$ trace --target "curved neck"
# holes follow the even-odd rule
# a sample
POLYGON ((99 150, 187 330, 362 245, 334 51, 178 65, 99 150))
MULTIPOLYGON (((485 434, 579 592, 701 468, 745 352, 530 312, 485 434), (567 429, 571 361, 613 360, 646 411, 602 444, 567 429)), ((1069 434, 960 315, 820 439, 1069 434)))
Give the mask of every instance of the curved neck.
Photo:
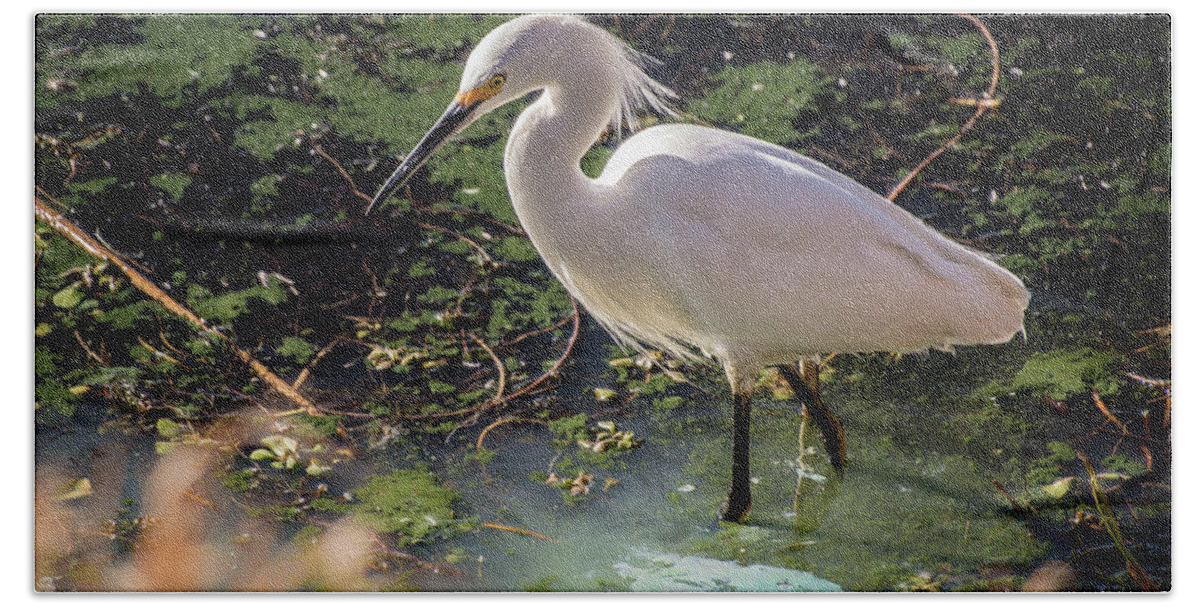
POLYGON ((517 215, 535 242, 543 225, 570 226, 572 217, 587 211, 586 205, 595 198, 584 195, 596 186, 581 170, 580 161, 605 128, 618 100, 611 92, 593 87, 563 86, 549 86, 538 100, 521 114, 512 130, 505 150, 504 169, 510 195, 517 215))

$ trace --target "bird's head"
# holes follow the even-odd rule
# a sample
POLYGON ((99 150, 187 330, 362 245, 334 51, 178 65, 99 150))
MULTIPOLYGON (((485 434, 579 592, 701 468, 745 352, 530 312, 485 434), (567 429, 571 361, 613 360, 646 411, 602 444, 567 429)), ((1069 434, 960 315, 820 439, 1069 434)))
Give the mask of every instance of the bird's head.
POLYGON ((657 110, 669 112, 659 100, 659 96, 674 96, 670 91, 644 74, 638 64, 639 56, 607 31, 574 17, 559 15, 528 15, 502 24, 483 38, 467 59, 457 95, 442 115, 382 187, 366 211, 404 183, 441 145, 481 116, 534 91, 553 87, 584 88, 613 95, 616 109, 613 122, 619 126, 632 109, 648 105, 657 110))

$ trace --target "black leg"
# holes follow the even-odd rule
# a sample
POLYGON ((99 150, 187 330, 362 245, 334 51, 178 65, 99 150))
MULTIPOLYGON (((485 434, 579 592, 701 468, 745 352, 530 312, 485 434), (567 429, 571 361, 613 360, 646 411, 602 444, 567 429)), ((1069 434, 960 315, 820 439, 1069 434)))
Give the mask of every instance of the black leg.
POLYGON ((799 373, 791 366, 783 365, 777 366, 804 406, 806 412, 817 425, 821 432, 824 444, 834 470, 840 475, 844 472, 846 460, 846 441, 842 424, 835 414, 825 406, 819 395, 819 374, 818 364, 802 360, 799 365, 799 373))
POLYGON ((740 394, 736 392, 733 395, 733 441, 731 489, 727 498, 720 508, 720 520, 736 522, 744 518, 751 506, 749 451, 751 403, 749 394, 740 394))

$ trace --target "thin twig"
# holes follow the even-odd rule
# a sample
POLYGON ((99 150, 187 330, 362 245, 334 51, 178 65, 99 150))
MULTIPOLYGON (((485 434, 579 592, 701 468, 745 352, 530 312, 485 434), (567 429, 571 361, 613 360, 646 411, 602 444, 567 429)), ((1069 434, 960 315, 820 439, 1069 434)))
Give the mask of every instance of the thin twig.
POLYGON ((481 522, 480 525, 484 527, 523 534, 531 536, 554 543, 559 543, 560 541, 529 530, 502 525, 486 522, 481 522))
POLYGON ((546 421, 535 419, 510 417, 500 419, 494 422, 483 429, 477 439, 476 446, 477 450, 483 449, 483 443, 484 439, 489 432, 494 429, 505 424, 519 422, 540 424, 545 425, 549 425, 546 421))
POLYGON ((1172 381, 1168 379, 1159 379, 1142 376, 1131 372, 1126 371, 1122 373, 1130 378, 1147 385, 1158 387, 1170 387, 1172 381))
POLYGON ((498 375, 498 385, 496 393, 492 400, 498 402, 502 399, 506 385, 507 372, 504 363, 496 354, 492 348, 476 335, 472 333, 468 335, 473 339, 473 341, 477 344, 491 357, 497 369, 498 375))
POLYGON ((352 190, 356 195, 369 201, 371 197, 360 191, 357 187, 351 175, 344 169, 340 163, 327 153, 323 149, 319 144, 313 144, 313 150, 332 164, 349 184, 352 190))
POLYGON ((1010 504, 1011 508, 1016 512, 1021 513, 1025 513, 1032 512, 1036 513, 1036 509, 1031 506, 1028 507, 1020 504, 998 481, 992 480, 993 485, 1004 497, 1010 504))
POLYGON ((1092 397, 1095 404, 1102 413, 1114 424, 1121 430, 1123 435, 1132 436, 1127 427, 1111 413, 1100 398, 1098 392, 1093 389, 1092 392, 1092 397))
POLYGON ((1158 587, 1149 577, 1124 541, 1115 514, 1112 510, 1107 497, 1101 486, 1090 459, 1078 450, 1076 454, 1085 466, 1094 503, 1100 514, 1100 522, 1113 541, 1115 546, 1125 559, 1126 568, 1136 583, 1145 591, 1159 591, 1158 587))
POLYGON ((455 208, 436 208, 425 205, 418 206, 414 201, 409 201, 413 203, 411 210, 415 213, 440 214, 450 214, 468 217, 481 220, 502 228, 511 233, 518 236, 527 236, 527 233, 522 229, 481 213, 475 212, 467 209, 455 208))
POLYGON ((139 335, 137 338, 140 344, 155 355, 173 364, 178 366, 182 365, 179 360, 160 350, 154 347, 139 335))
POLYGON ((506 347, 511 346, 531 337, 554 330, 566 324, 574 319, 574 314, 566 316, 562 319, 554 324, 549 326, 529 331, 519 335, 511 340, 501 344, 502 347, 506 347))
POLYGON ((422 228, 441 232, 453 236, 465 242, 475 249, 481 255, 481 264, 492 264, 493 261, 490 255, 476 242, 458 232, 439 226, 422 222, 416 224, 422 228))
POLYGON ((83 339, 78 330, 74 330, 74 334, 78 342, 88 356, 104 367, 109 363, 104 360, 88 347, 86 343, 83 339))
POLYGON ((328 345, 314 355, 313 359, 304 367, 293 382, 291 386, 295 389, 299 389, 307 379, 315 365, 336 345, 341 341, 341 337, 335 337, 328 345))
POLYGON ((160 339, 167 348, 173 352, 181 356, 186 356, 189 354, 182 351, 173 345, 166 337, 161 327, 161 322, 160 325, 159 335, 160 339))
POLYGON ((957 133, 936 150, 930 154, 905 176, 888 194, 886 198, 890 201, 894 201, 898 195, 916 176, 920 172, 935 159, 952 146, 956 144, 967 131, 990 109, 996 106, 995 99, 995 93, 998 83, 1000 67, 1000 58, 998 48, 995 40, 987 28, 978 18, 968 14, 957 15, 972 22, 981 32, 987 41, 991 50, 993 67, 990 87, 982 100, 977 101, 975 113, 964 123, 957 133))
POLYGON ((573 349, 579 334, 581 322, 581 317, 576 300, 572 297, 570 301, 574 312, 573 319, 574 319, 572 331, 566 347, 563 352, 550 369, 545 372, 542 376, 506 397, 504 401, 509 401, 520 395, 525 394, 544 381, 555 374, 565 361, 573 349))

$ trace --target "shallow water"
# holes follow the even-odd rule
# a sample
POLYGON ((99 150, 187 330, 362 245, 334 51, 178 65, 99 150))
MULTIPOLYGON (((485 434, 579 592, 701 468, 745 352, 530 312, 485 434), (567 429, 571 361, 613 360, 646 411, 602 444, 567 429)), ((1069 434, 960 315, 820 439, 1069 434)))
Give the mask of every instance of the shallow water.
MULTIPOLYGON (((900 571, 914 577, 940 571, 959 575, 977 571, 981 565, 1027 563, 1046 550, 1010 513, 988 480, 1003 473, 986 469, 955 445, 939 445, 921 437, 922 429, 903 429, 922 445, 917 449, 899 447, 858 422, 876 409, 905 408, 910 404, 872 403, 859 412, 842 406, 842 391, 829 391, 825 399, 844 414, 852 463, 842 484, 834 480, 814 434, 807 435, 807 469, 797 467, 801 419, 792 402, 758 399, 752 430, 753 508, 743 526, 718 523, 714 516, 727 488, 730 427, 727 398, 719 392, 664 416, 651 411, 631 412, 617 423, 645 441, 620 463, 625 466, 602 474, 620 480, 607 491, 598 488, 579 504, 567 506, 558 491, 530 478, 530 473, 546 469, 556 455, 544 426, 511 424, 488 435, 488 445, 499 452, 485 467, 468 465, 449 478, 480 519, 533 531, 554 539, 557 543, 491 529, 480 530, 474 542, 458 546, 483 559, 475 574, 480 588, 519 589, 535 586, 558 590, 644 589, 662 576, 663 563, 676 563, 671 580, 709 590, 722 581, 733 589, 760 590, 787 571, 795 572, 779 589, 868 589, 883 581, 895 582, 900 571), (796 506, 798 472, 805 470, 807 499, 796 506)), ((447 579, 445 590, 461 584, 447 579)))
MULTIPOLYGON (((926 429, 882 421, 874 414, 915 409, 914 402, 874 401, 829 382, 824 399, 842 415, 849 440, 850 467, 839 484, 825 460, 819 436, 808 426, 804 448, 798 442, 803 420, 792 400, 775 400, 762 393, 756 400, 752 429, 753 509, 740 526, 717 522, 716 511, 727 490, 731 426, 725 389, 697 372, 704 387, 670 413, 640 408, 606 412, 619 426, 643 441, 608 468, 585 466, 596 478, 586 499, 569 505, 562 492, 530 476, 547 470, 571 448, 559 448, 545 425, 514 422, 489 431, 485 444, 497 454, 485 464, 469 461, 479 427, 458 430, 463 447, 426 445, 428 457, 447 485, 462 494, 456 515, 540 534, 547 539, 486 526, 414 549, 425 560, 450 564, 443 572, 417 571, 409 582, 426 590, 562 590, 826 591, 886 588, 932 576, 978 578, 981 567, 1031 564, 1048 550, 1009 510, 989 480, 1006 474, 926 429), (893 441, 890 432, 902 433, 908 441, 893 441)), ((51 466, 66 461, 89 463, 78 471, 102 486, 106 451, 125 464, 122 496, 136 500, 155 460, 153 440, 96 434, 94 428, 104 418, 97 408, 67 433, 39 437, 39 461, 51 466)), ((330 484, 348 488, 372 472, 387 472, 404 446, 394 443, 330 484)), ((579 357, 603 356, 607 335, 593 326, 583 340, 579 357)), ((557 390, 568 395, 591 383, 576 376, 557 390)), ((565 371, 568 379, 588 371, 583 365, 565 371)), ((976 441, 1004 443, 1011 437, 978 437, 976 441)), ((956 358, 973 359, 984 355, 967 350, 956 358)), ((601 385, 612 376, 602 373, 594 379, 601 385)), ((989 432, 1007 433, 998 425, 989 432)))

